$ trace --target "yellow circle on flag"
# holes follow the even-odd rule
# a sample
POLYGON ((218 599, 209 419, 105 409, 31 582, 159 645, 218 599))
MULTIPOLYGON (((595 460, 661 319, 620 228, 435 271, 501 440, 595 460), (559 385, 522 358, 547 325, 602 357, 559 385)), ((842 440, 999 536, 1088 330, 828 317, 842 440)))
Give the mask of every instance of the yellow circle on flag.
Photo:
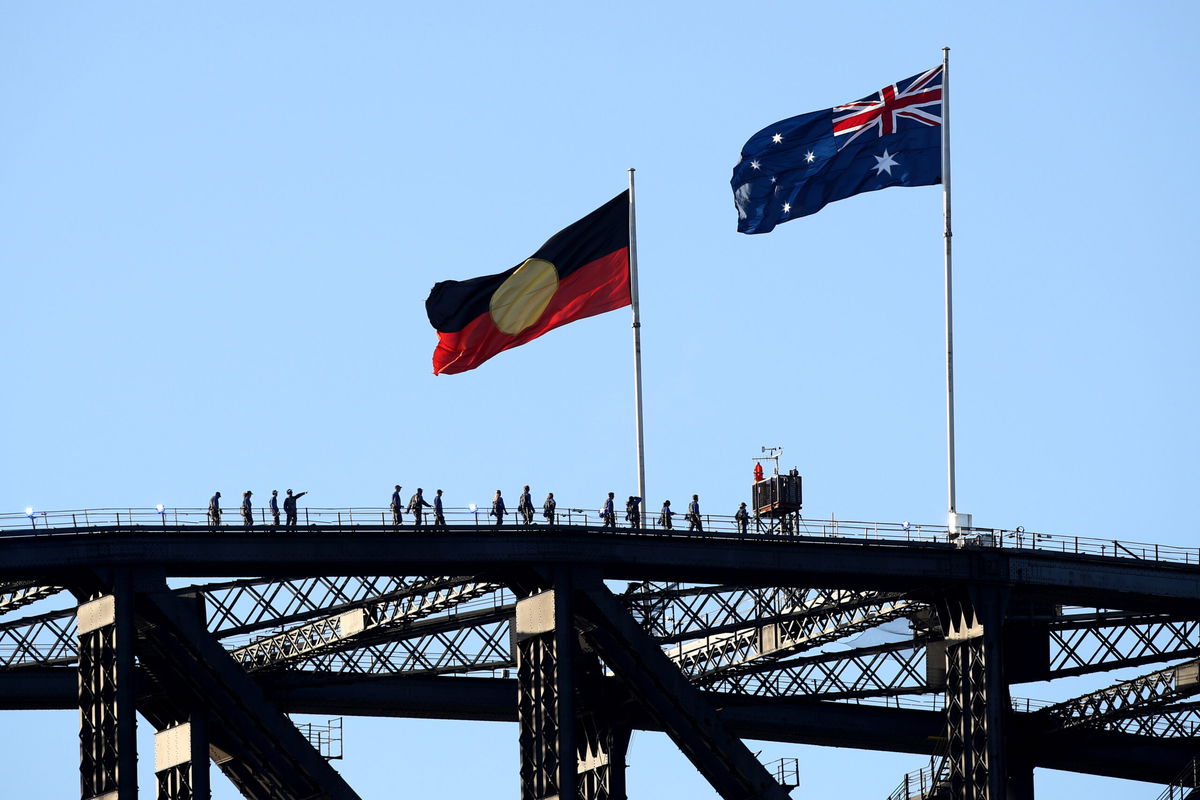
POLYGON ((557 270, 553 263, 541 259, 531 258, 518 267, 494 292, 490 301, 490 313, 497 328, 506 334, 515 335, 536 322, 557 290, 559 283, 557 270))

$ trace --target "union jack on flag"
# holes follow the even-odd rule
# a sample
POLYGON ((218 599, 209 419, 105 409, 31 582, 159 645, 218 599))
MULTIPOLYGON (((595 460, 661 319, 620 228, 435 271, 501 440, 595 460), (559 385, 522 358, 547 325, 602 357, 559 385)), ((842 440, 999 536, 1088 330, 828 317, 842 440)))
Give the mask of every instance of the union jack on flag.
POLYGON ((861 135, 875 128, 879 137, 892 134, 899 130, 903 120, 911 120, 920 125, 940 126, 942 122, 941 111, 943 66, 939 65, 913 78, 886 86, 878 91, 876 95, 832 108, 835 113, 846 112, 832 120, 834 137, 850 135, 838 148, 843 149, 861 135))

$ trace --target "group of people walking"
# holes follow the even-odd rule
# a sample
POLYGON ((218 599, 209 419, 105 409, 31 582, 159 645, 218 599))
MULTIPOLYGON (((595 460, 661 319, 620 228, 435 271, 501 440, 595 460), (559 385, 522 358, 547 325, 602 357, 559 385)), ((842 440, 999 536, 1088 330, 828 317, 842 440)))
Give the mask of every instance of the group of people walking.
POLYGON ((390 507, 392 515, 392 524, 398 526, 403 523, 403 513, 406 509, 413 517, 415 527, 419 529, 424 527, 425 515, 424 509, 432 507, 434 519, 432 525, 433 529, 445 529, 447 525, 444 517, 443 497, 443 490, 437 488, 432 505, 424 497, 422 488, 418 488, 405 505, 400 494, 402 487, 396 484, 392 493, 390 507))
MULTIPOLYGON (((626 501, 625 518, 631 529, 642 528, 641 497, 630 495, 626 501)), ((535 512, 529 486, 525 485, 521 493, 517 508, 524 525, 533 524, 535 512)), ((698 495, 694 494, 683 519, 689 523, 688 531, 704 532, 698 495)), ((604 529, 616 530, 615 492, 609 492, 599 513, 604 529)), ((507 509, 501 490, 497 489, 494 496, 490 513, 496 526, 502 525, 507 509)), ((665 500, 661 509, 658 520, 659 527, 673 531, 673 518, 677 513, 672 509, 670 500, 665 500)), ((553 493, 548 493, 543 505, 542 513, 548 525, 555 522, 556 503, 553 493)), ((744 534, 748 528, 749 514, 745 503, 741 504, 734 518, 744 534)))
MULTIPOLYGON (((296 528, 298 515, 297 506, 297 500, 309 492, 294 493, 292 489, 287 489, 282 508, 285 515, 285 529, 292 529, 296 528)), ((210 499, 208 507, 208 521, 211 526, 221 526, 222 510, 220 504, 221 494, 218 490, 210 499)), ((247 489, 243 494, 240 511, 244 527, 249 528, 254 524, 253 518, 252 491, 247 489)), ((268 505, 272 518, 272 526, 277 528, 280 524, 280 506, 277 490, 272 490, 271 497, 268 505)))
MULTIPOLYGON (((433 514, 432 530, 446 529, 443 502, 443 490, 437 488, 432 504, 425 499, 422 488, 418 488, 405 504, 402 498, 400 485, 396 483, 391 498, 390 507, 393 525, 402 526, 404 512, 412 514, 414 528, 425 528, 428 512, 433 514)), ((309 492, 294 493, 288 488, 282 506, 285 517, 284 529, 295 529, 297 522, 297 500, 309 492)), ((525 526, 534 524, 535 510, 529 486, 524 485, 518 501, 517 512, 525 526)), ((642 528, 641 497, 631 495, 626 502, 625 519, 632 530, 642 528)), ((684 517, 688 524, 688 531, 704 532, 698 495, 693 494, 684 517)), ((609 491, 600 512, 603 529, 616 530, 615 493, 609 491)), ((507 509, 501 490, 496 489, 490 513, 496 527, 503 524, 507 509)), ((253 527, 252 491, 246 490, 243 494, 240 510, 244 528, 253 527)), ((210 525, 217 526, 221 524, 221 494, 218 490, 209 501, 208 518, 210 525)), ((658 524, 661 529, 673 530, 673 518, 677 513, 672 509, 670 500, 665 500, 659 513, 658 524)), ((548 525, 556 522, 556 501, 551 491, 542 504, 542 515, 548 525)), ((746 503, 742 502, 734 516, 739 532, 746 534, 750 518, 746 503)), ((280 507, 277 490, 273 490, 268 506, 272 517, 271 527, 278 527, 280 523, 280 507)))
MULTIPOLYGON (((534 525, 535 510, 529 486, 525 484, 518 500, 517 511, 524 525, 534 525)), ((502 525, 507 509, 501 490, 497 489, 493 498, 491 510, 488 514, 493 517, 495 526, 502 525)), ((547 524, 555 524, 557 503, 552 492, 549 492, 543 504, 542 514, 547 524)))

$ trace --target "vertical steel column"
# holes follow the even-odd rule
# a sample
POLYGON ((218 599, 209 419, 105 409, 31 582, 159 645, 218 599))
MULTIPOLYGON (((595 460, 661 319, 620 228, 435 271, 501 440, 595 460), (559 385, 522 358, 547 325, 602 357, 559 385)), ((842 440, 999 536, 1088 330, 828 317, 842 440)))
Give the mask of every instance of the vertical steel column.
POLYGON ((576 799, 579 793, 575 730, 573 663, 576 636, 574 632, 569 576, 562 576, 555 579, 555 588, 517 601, 514 630, 517 658, 518 692, 518 715, 521 761, 521 800, 576 799))
POLYGON ((1005 727, 1011 703, 1003 667, 1003 641, 1004 595, 1000 590, 971 590, 968 597, 948 598, 940 610, 946 638, 946 678, 948 755, 952 797, 956 800, 1007 800, 1009 777, 1005 727))
POLYGON ((137 800, 134 631, 131 580, 127 572, 115 578, 112 593, 79 605, 77 612, 77 628, 79 640, 80 775, 82 800, 137 800))
POLYGON ((579 721, 578 752, 578 767, 580 787, 580 797, 584 800, 627 800, 625 777, 625 759, 631 734, 631 728, 614 724, 601 712, 583 714, 579 721))
POLYGON ((190 721, 158 731, 155 737, 155 766, 157 790, 157 800, 210 800, 211 792, 209 777, 209 757, 206 720, 203 712, 192 713, 190 721))
POLYGON ((518 714, 521 754, 521 800, 546 800, 550 798, 592 800, 626 800, 625 759, 632 729, 616 718, 605 692, 604 674, 597 654, 582 649, 574 620, 574 584, 568 572, 562 571, 555 576, 554 588, 517 601, 514 633, 518 678, 518 714))

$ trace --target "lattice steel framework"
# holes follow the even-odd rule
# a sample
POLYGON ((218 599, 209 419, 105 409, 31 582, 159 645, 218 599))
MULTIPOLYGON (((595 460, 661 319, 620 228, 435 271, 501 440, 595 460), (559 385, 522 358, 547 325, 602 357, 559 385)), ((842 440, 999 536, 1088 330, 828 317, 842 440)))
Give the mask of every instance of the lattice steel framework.
POLYGON ((304 790, 353 797, 295 737, 296 731, 247 677, 259 673, 351 677, 515 675, 523 798, 625 799, 624 762, 631 729, 650 720, 670 736, 724 797, 780 797, 779 788, 727 730, 710 697, 768 704, 886 701, 921 698, 945 714, 946 772, 931 772, 931 786, 965 800, 1032 797, 1032 758, 1010 734, 1018 716, 1023 730, 1069 738, 1087 730, 1160 742, 1200 743, 1200 620, 1180 607, 1122 609, 1048 605, 1036 599, 1013 604, 1004 585, 911 589, 635 582, 616 595, 585 566, 560 565, 511 582, 493 575, 250 578, 167 587, 153 578, 135 592, 131 573, 94 575, 78 585, 46 577, 0 584, 0 615, 28 614, 0 622, 0 675, 70 670, 78 675, 82 798, 129 798, 135 706, 158 730, 157 796, 174 800, 207 797, 209 744, 219 765, 248 798, 273 798, 304 790), (1193 658, 1041 710, 1013 708, 1009 687, 1015 683, 1068 677, 1193 658), (56 608, 62 584, 88 600, 76 608, 56 608), (147 680, 148 695, 134 698, 134 679, 147 680), (254 733, 243 730, 251 718, 262 722, 254 733), (186 702, 163 699, 181 693, 186 702))

